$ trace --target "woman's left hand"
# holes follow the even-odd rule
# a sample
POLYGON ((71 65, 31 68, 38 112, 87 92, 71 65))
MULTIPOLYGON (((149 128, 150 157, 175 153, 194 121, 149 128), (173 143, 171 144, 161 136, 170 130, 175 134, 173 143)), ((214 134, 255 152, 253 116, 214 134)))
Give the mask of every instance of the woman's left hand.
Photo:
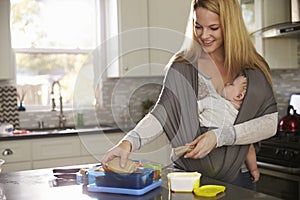
POLYGON ((187 152, 184 156, 184 158, 192 158, 197 159, 205 157, 208 154, 215 148, 216 148, 217 142, 216 136, 214 132, 213 131, 209 131, 199 136, 192 142, 186 145, 194 145, 195 147, 193 150, 188 153, 187 152))

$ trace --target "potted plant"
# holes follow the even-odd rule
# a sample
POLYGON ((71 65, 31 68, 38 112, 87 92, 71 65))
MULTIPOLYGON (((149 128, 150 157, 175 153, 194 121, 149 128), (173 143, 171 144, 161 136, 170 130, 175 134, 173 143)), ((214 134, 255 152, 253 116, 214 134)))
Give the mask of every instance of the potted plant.
POLYGON ((142 102, 143 115, 145 115, 149 113, 149 112, 155 104, 155 101, 148 99, 147 99, 143 101, 142 102))

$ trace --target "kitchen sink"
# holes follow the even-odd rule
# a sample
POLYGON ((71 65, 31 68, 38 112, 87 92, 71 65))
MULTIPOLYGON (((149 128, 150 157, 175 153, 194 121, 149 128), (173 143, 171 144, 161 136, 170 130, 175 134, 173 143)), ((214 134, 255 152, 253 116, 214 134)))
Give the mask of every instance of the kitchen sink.
POLYGON ((56 134, 75 133, 91 132, 96 131, 101 131, 114 129, 117 128, 113 125, 102 124, 98 126, 90 126, 76 127, 72 126, 68 127, 57 127, 51 128, 33 129, 29 129, 31 135, 32 134, 56 134))

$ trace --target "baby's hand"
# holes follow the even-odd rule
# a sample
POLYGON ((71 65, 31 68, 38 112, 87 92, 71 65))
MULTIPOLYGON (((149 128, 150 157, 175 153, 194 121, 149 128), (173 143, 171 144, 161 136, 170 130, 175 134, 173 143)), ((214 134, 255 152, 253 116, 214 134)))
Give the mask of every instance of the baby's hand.
POLYGON ((256 169, 255 169, 251 171, 250 171, 252 178, 252 183, 256 183, 259 179, 260 177, 260 173, 257 167, 256 169))

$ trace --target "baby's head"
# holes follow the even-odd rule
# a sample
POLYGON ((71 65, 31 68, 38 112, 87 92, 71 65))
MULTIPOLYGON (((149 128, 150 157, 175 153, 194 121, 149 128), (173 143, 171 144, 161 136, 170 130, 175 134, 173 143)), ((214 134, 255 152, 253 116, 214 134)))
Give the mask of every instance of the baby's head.
POLYGON ((228 100, 235 103, 241 104, 243 99, 246 92, 247 86, 247 80, 245 76, 244 75, 240 75, 231 83, 226 84, 222 92, 222 96, 228 100))

